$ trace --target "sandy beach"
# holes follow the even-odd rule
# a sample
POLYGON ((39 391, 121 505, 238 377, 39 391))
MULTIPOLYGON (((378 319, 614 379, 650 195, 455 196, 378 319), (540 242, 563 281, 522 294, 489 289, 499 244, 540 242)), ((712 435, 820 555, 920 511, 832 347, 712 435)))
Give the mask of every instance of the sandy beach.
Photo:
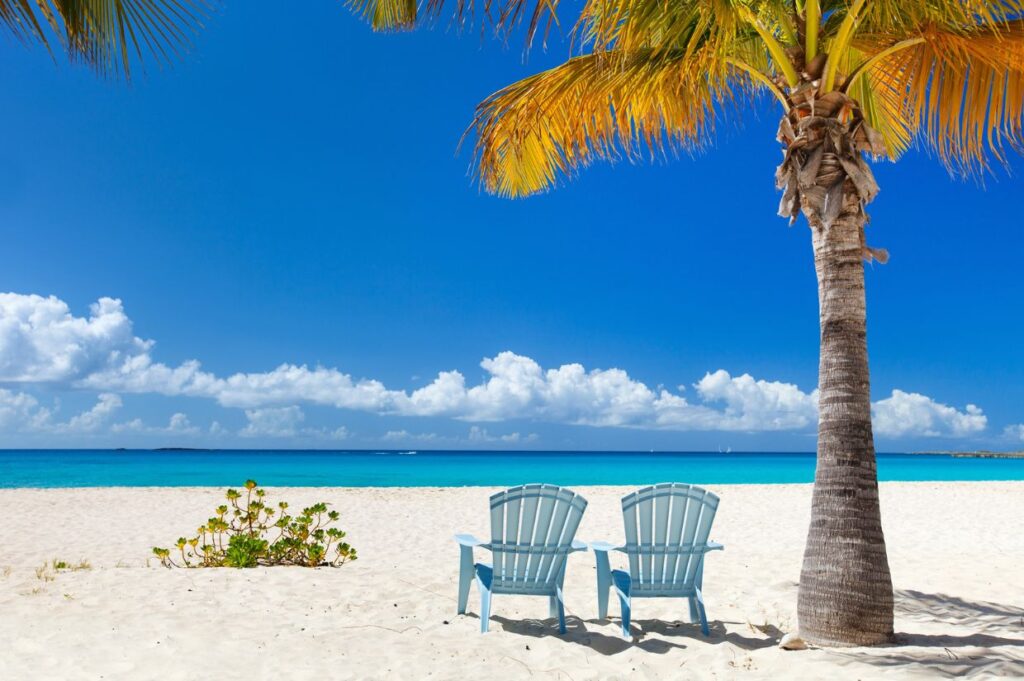
MULTIPOLYGON (((882 508, 896 595, 897 646, 869 649, 782 651, 775 646, 782 633, 795 629, 797 582, 809 512, 810 485, 709 486, 723 498, 712 536, 727 549, 709 556, 704 579, 711 637, 686 621, 685 602, 659 599, 635 603, 633 643, 618 638, 618 606, 611 605, 609 621, 596 620, 594 555, 581 552, 570 557, 566 583, 569 634, 560 638, 544 599, 496 595, 490 634, 479 635, 478 596, 474 586, 468 616, 456 616, 457 548, 450 535, 463 531, 487 537, 487 488, 267 488, 270 500, 288 499, 293 507, 322 499, 332 504, 361 557, 343 568, 165 569, 150 554, 151 545, 168 546, 203 522, 224 494, 221 488, 0 489, 4 517, 0 535, 0 679, 409 678, 654 678, 721 678, 860 679, 908 677, 1024 677, 1024 483, 882 483, 882 508), (37 568, 55 559, 88 562, 88 568, 37 576, 37 568)), ((617 500, 629 487, 578 487, 590 503, 578 535, 582 540, 620 540, 623 534, 617 500)))

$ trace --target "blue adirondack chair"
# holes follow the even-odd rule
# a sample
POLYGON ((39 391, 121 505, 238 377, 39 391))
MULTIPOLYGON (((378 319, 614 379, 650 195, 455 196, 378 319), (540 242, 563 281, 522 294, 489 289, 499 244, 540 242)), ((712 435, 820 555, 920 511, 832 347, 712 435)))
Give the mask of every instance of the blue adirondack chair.
POLYGON ((454 535, 460 547, 460 575, 458 601, 458 614, 465 614, 471 581, 474 575, 481 595, 481 634, 488 631, 492 594, 549 596, 549 615, 558 617, 560 634, 566 632, 562 587, 568 553, 585 550, 588 545, 573 539, 587 504, 584 498, 567 489, 545 484, 530 484, 509 489, 490 496, 491 542, 485 542, 467 534, 454 535), (493 563, 473 562, 473 547, 491 550, 493 563))
POLYGON ((699 487, 675 483, 664 483, 641 489, 622 498, 626 541, 624 545, 615 545, 605 542, 593 542, 589 545, 596 555, 597 570, 599 618, 607 618, 609 589, 614 586, 621 608, 623 637, 630 640, 631 599, 643 597, 673 597, 689 599, 691 621, 700 620, 703 635, 709 635, 702 591, 704 555, 710 551, 723 549, 723 545, 707 541, 719 501, 717 496, 699 487), (628 556, 629 572, 610 569, 609 551, 620 551, 628 556))

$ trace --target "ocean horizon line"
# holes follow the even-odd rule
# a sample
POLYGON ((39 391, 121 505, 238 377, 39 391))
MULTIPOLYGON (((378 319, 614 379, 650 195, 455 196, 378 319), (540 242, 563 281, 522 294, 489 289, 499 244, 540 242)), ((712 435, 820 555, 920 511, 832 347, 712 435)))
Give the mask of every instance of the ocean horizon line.
MULTIPOLYGON (((419 487, 510 486, 527 482, 545 482, 561 485, 645 485, 668 481, 708 484, 751 484, 812 483, 819 460, 814 452, 753 452, 699 451, 674 452, 612 451, 479 450, 225 449, 56 449, 16 450, 0 450, 0 488, 236 486, 251 478, 266 486, 331 487, 419 487)), ((1024 457, 968 456, 949 454, 879 453, 876 458, 880 481, 1024 480, 1024 457)))
MULTIPOLYGON (((698 454, 747 455, 818 455, 815 450, 798 450, 670 449, 558 449, 552 448, 536 449, 486 448, 413 448, 407 447, 395 448, 373 447, 350 448, 298 447, 169 447, 0 447, 0 453, 19 452, 154 452, 168 453, 185 452, 238 452, 243 453, 282 452, 367 453, 439 453, 572 454, 590 455, 599 454, 666 454, 675 455, 698 454)), ((911 451, 895 450, 876 450, 875 455, 951 456, 956 457, 1024 457, 1024 451, 1012 450, 915 450, 911 451)))

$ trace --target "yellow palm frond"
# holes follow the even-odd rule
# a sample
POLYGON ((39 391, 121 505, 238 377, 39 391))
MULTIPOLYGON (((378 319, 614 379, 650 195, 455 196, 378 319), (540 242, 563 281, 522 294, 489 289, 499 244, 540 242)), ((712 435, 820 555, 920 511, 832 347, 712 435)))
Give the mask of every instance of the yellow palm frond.
MULTIPOLYGON (((477 134, 475 162, 482 186, 489 191, 516 197, 540 191, 597 159, 636 158, 642 150, 700 147, 706 140, 719 105, 736 105, 735 94, 768 88, 788 112, 814 110, 814 101, 845 101, 845 91, 868 124, 871 153, 884 152, 894 160, 916 142, 931 146, 947 166, 966 172, 981 170, 991 156, 1002 159, 1006 146, 1021 147, 1024 110, 1024 0, 586 0, 573 30, 574 46, 582 55, 554 69, 514 84, 491 96, 478 107, 473 126, 477 134)), ((467 0, 453 0, 457 22, 480 8, 505 30, 529 16, 531 36, 542 16, 553 17, 559 0, 467 0)), ((348 0, 380 28, 413 26, 418 20, 409 0, 348 0)), ((437 14, 445 0, 426 0, 425 12, 437 14)))
MULTIPOLYGON (((923 27, 930 26, 946 30, 956 30, 979 26, 995 26, 1016 19, 1024 10, 1024 2, 1016 0, 871 0, 863 6, 859 19, 859 31, 864 34, 882 34, 898 37, 919 34, 923 27)), ((829 3, 823 3, 827 10, 833 10, 833 16, 838 23, 852 4, 852 0, 837 0, 829 3)))
POLYGON ((575 58, 558 67, 510 85, 479 104, 473 126, 477 132, 476 167, 483 188, 490 192, 513 197, 528 195, 551 187, 561 175, 569 175, 596 159, 637 158, 644 149, 659 153, 674 148, 697 148, 703 145, 713 124, 715 105, 732 97, 729 79, 733 72, 726 62, 711 52, 686 53, 682 51, 656 54, 651 50, 639 50, 627 55, 592 54, 575 58))
MULTIPOLYGON (((875 62, 866 75, 872 92, 886 100, 889 109, 897 109, 907 133, 933 149, 947 167, 966 174, 984 170, 990 155, 1003 161, 1006 144, 1019 149, 1024 143, 1021 126, 1024 119, 1024 20, 1015 20, 994 25, 951 31, 929 27, 911 40, 900 40, 906 46, 875 62)), ((895 40, 863 35, 859 41, 879 52, 895 40)))
POLYGON ((902 93, 884 80, 876 78, 874 74, 866 74, 849 89, 849 95, 859 102, 867 123, 880 134, 885 147, 886 155, 891 161, 897 159, 911 146, 914 135, 913 127, 904 106, 902 93))
MULTIPOLYGON (((879 133, 885 147, 885 155, 893 161, 900 156, 911 146, 913 138, 912 125, 904 108, 902 94, 889 83, 882 82, 877 78, 873 69, 867 68, 849 83, 849 76, 844 78, 843 89, 850 96, 859 103, 863 115, 869 126, 879 133)), ((872 59, 880 56, 880 52, 875 46, 867 46, 866 51, 852 45, 843 53, 839 55, 837 72, 841 74, 851 74, 857 71, 859 67, 870 63, 872 59)))
POLYGON ((192 35, 210 8, 208 0, 0 0, 0 24, 22 41, 34 40, 42 43, 52 51, 56 40, 72 60, 80 60, 104 75, 123 74, 129 77, 133 62, 150 56, 161 62, 168 62, 189 47, 192 35))
POLYGON ((755 50, 768 56, 767 60, 760 57, 754 61, 766 63, 755 72, 748 68, 743 69, 756 80, 776 88, 771 79, 776 75, 792 86, 800 78, 788 50, 798 44, 799 33, 793 8, 789 0, 768 0, 760 2, 745 0, 679 0, 667 3, 662 0, 588 0, 574 31, 579 42, 597 52, 630 54, 636 50, 650 49, 655 54, 684 51, 691 54, 697 49, 714 52, 720 61, 737 60, 748 66, 755 63, 745 57, 737 57, 737 53, 755 50))
MULTIPOLYGON (((559 0, 452 0, 448 3, 453 21, 460 29, 478 19, 505 36, 522 23, 527 21, 527 41, 529 45, 543 23, 545 33, 558 22, 556 14, 559 0)), ((375 31, 410 30, 423 23, 436 20, 445 12, 446 0, 425 0, 421 9, 417 0, 345 0, 347 7, 369 22, 375 31)))
POLYGON ((678 0, 671 2, 660 0, 587 0, 574 30, 584 44, 591 44, 595 52, 613 49, 628 51, 638 49, 669 50, 684 49, 695 40, 715 39, 724 44, 739 31, 749 28, 740 13, 750 11, 743 3, 721 0, 710 2, 703 0, 678 0))
POLYGON ((418 0, 346 0, 346 5, 355 13, 368 22, 375 31, 409 30, 415 27, 418 19, 418 0))

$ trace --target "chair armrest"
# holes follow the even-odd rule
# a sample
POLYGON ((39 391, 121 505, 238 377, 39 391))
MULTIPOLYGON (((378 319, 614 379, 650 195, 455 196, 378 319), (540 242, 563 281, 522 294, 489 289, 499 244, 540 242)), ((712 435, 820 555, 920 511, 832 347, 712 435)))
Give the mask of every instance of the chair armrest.
POLYGON ((615 550, 620 550, 624 547, 622 545, 601 541, 596 541, 592 542, 589 542, 590 549, 596 552, 607 552, 615 550))
POLYGON ((453 536, 455 540, 460 546, 469 547, 475 547, 490 548, 489 544, 481 540, 470 534, 458 534, 453 536))
POLYGON ((706 545, 705 551, 724 550, 724 546, 722 544, 710 541, 708 541, 706 545))
POLYGON ((574 539, 571 544, 571 551, 586 551, 588 548, 588 544, 582 541, 574 539))

